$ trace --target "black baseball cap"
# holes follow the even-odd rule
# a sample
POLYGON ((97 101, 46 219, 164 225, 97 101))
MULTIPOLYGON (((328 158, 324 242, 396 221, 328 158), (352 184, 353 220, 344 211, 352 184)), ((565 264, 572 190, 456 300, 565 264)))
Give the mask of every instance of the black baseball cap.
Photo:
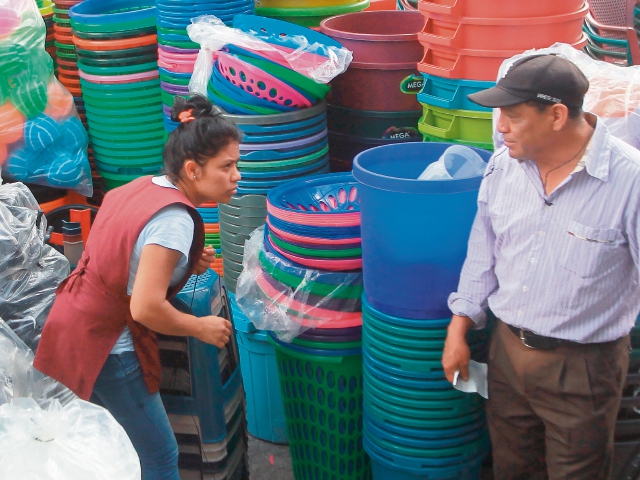
POLYGON ((582 108, 584 97, 589 87, 589 82, 583 73, 574 63, 555 55, 534 55, 516 61, 507 72, 506 76, 499 80, 496 86, 467 96, 468 100, 485 107, 494 108, 504 107, 519 104, 530 100, 546 104, 552 104, 561 103, 569 107, 582 108))

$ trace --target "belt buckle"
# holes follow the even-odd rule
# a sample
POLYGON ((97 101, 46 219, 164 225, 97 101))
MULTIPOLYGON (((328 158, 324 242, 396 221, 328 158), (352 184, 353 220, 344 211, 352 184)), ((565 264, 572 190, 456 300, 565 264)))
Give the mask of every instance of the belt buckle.
POLYGON ((528 348, 533 349, 535 349, 536 348, 532 346, 528 344, 527 343, 526 338, 524 334, 524 330, 523 329, 519 329, 519 337, 521 340, 522 344, 528 348))

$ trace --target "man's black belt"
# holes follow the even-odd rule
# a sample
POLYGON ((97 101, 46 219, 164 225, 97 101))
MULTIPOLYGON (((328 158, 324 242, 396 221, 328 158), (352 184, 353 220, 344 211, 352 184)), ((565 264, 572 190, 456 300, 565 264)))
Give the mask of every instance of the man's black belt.
POLYGON ((509 328, 522 342, 526 347, 543 350, 552 350, 562 346, 572 346, 581 345, 580 343, 568 340, 560 339, 539 335, 527 330, 523 329, 507 324, 506 324, 509 328))

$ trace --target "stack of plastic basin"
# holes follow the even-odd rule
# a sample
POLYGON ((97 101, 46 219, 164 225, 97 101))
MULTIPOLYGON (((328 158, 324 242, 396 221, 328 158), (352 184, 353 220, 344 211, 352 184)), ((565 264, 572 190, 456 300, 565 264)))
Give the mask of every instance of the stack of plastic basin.
POLYGON ((359 12, 368 8, 370 4, 370 0, 260 0, 259 5, 256 9, 256 14, 261 16, 274 18, 300 25, 306 27, 317 28, 323 19, 334 16, 354 12, 359 12))
POLYGON ((151 0, 86 0, 69 10, 78 60, 79 73, 93 153, 98 171, 107 189, 115 188, 143 175, 159 173, 163 163, 162 156, 165 138, 157 64, 155 5, 151 0))
POLYGON ((53 18, 54 45, 56 49, 56 58, 58 70, 57 74, 57 78, 74 97, 80 114, 83 108, 77 62, 77 57, 73 41, 71 23, 68 10, 81 0, 55 0, 53 8, 53 18))
POLYGON ((581 30, 583 19, 588 10, 588 5, 582 0, 528 2, 458 0, 451 2, 419 0, 419 10, 425 16, 426 22, 418 38, 425 48, 424 56, 418 67, 424 75, 424 86, 417 98, 425 108, 419 127, 425 141, 446 141, 492 150, 492 111, 467 100, 466 95, 494 86, 499 69, 504 60, 530 49, 547 47, 557 42, 572 44, 581 49, 586 40, 581 30))
POLYGON ((640 347, 640 317, 630 332, 631 340, 631 348, 629 365, 616 424, 614 440, 614 469, 612 478, 620 479, 637 478, 640 473, 640 467, 638 463, 638 456, 640 456, 640 395, 640 347))
POLYGON ((45 41, 45 48, 46 50, 54 61, 54 70, 57 74, 56 57, 55 37, 54 33, 53 4, 52 0, 45 0, 39 8, 40 13, 45 23, 47 33, 45 41))
POLYGON ((216 255, 216 259, 210 264, 210 268, 215 271, 218 275, 222 276, 223 274, 221 251, 219 216, 218 204, 214 202, 207 202, 197 207, 197 209, 203 220, 205 231, 205 245, 215 247, 216 255))
MULTIPOLYGON (((365 295, 363 305, 364 407, 365 448, 371 457, 374 480, 393 478, 398 480, 478 478, 481 464, 489 448, 481 396, 459 393, 446 379, 441 364, 442 351, 451 314, 447 306, 447 297, 456 289, 476 208, 476 199, 482 176, 465 179, 434 181, 416 180, 427 166, 438 159, 451 144, 439 143, 405 143, 378 147, 359 154, 354 161, 354 177, 359 182, 365 295)), ((473 333, 469 340, 474 360, 482 361, 486 355, 486 339, 483 333, 473 333)), ((487 162, 491 152, 474 149, 487 162)))
POLYGON ((244 246, 246 241, 254 230, 263 224, 266 217, 266 197, 262 195, 245 195, 241 196, 234 196, 229 204, 219 204, 220 224, 220 236, 225 284, 229 292, 235 293, 237 282, 243 268, 244 246))
POLYGON ((292 320, 301 324, 304 329, 290 344, 280 341, 270 331, 268 339, 275 348, 277 365, 295 480, 331 478, 367 480, 370 475, 370 466, 362 445, 362 316, 359 296, 363 290, 360 266, 359 198, 356 184, 351 174, 331 174, 288 183, 270 191, 267 197, 268 220, 263 244, 258 256, 261 267, 255 280, 263 298, 275 306, 285 299, 292 320))
POLYGON ((403 12, 390 10, 352 13, 323 20, 320 31, 339 41, 353 53, 353 60, 346 72, 333 80, 328 98, 328 111, 331 167, 332 171, 350 171, 353 159, 359 153, 367 149, 391 143, 422 141, 417 127, 421 108, 414 95, 421 86, 421 79, 416 70, 416 64, 422 56, 423 50, 417 39, 417 34, 423 28, 424 18, 417 12, 403 12))
POLYGON ((187 33, 187 26, 191 24, 191 19, 204 15, 214 15, 230 26, 235 15, 253 13, 254 9, 254 4, 252 0, 212 0, 208 2, 203 2, 192 0, 157 0, 158 56, 163 104, 165 108, 166 119, 170 118, 170 109, 176 96, 188 96, 189 92, 188 84, 192 76, 195 62, 199 49, 199 45, 191 41, 187 33))
MULTIPOLYGON (((228 480, 242 480, 248 476, 247 450, 243 396, 237 348, 233 334, 225 348, 220 349, 191 337, 161 336, 159 340, 160 356, 163 369, 163 382, 161 386, 161 396, 179 446, 179 465, 181 478, 212 478, 228 480)), ((197 316, 216 315, 230 318, 219 276, 209 269, 204 275, 192 276, 180 293, 171 301, 177 309, 197 316)))
POLYGON ((229 292, 229 299, 232 316, 232 320, 236 333, 246 404, 247 427, 250 434, 259 439, 282 444, 287 443, 287 434, 283 403, 278 378, 278 374, 274 348, 268 341, 267 332, 258 330, 244 314, 235 301, 235 296, 229 292))
POLYGON ((272 19, 250 15, 236 15, 233 24, 235 28, 247 33, 269 44, 274 50, 251 50, 230 44, 216 54, 215 62, 207 88, 209 96, 213 102, 232 114, 265 115, 289 112, 310 107, 320 102, 326 96, 330 86, 318 82, 292 69, 282 55, 278 54, 275 50, 288 54, 301 46, 300 39, 307 39, 307 50, 296 59, 297 63, 316 64, 329 60, 323 49, 315 47, 330 46, 341 48, 340 44, 325 36, 306 28, 272 19))

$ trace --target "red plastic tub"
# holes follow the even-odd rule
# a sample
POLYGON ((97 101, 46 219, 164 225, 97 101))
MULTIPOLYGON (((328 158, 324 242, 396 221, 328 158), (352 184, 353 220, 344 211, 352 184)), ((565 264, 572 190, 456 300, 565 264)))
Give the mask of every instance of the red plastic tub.
POLYGON ((420 42, 424 44, 435 45, 466 49, 489 50, 513 50, 518 49, 527 50, 533 48, 543 48, 557 42, 573 44, 579 41, 582 35, 582 25, 589 6, 585 3, 579 10, 566 14, 552 16, 528 18, 486 18, 456 17, 447 15, 431 14, 426 14, 427 20, 423 30, 419 35, 420 42))
POLYGON ((391 63, 418 62, 423 55, 423 48, 418 41, 418 33, 422 31, 426 19, 417 11, 387 11, 368 11, 345 14, 323 20, 320 25, 320 32, 337 40, 346 48, 353 51, 353 62, 378 63, 391 63))
MULTIPOLYGON (((498 71, 503 61, 516 55, 523 53, 523 49, 515 50, 486 50, 464 49, 425 44, 425 55, 417 67, 420 72, 447 78, 458 78, 483 81, 496 81, 498 71)), ((582 34, 580 41, 571 44, 579 50, 587 43, 586 34, 582 34)), ((551 42, 547 47, 556 42, 551 42)))
POLYGON ((400 86, 407 77, 416 73, 416 64, 412 62, 400 64, 378 64, 352 63, 346 72, 336 77, 331 83, 331 89, 327 97, 328 104, 361 110, 396 111, 421 110, 421 106, 417 100, 416 95, 401 92, 400 86))
POLYGON ((463 0, 419 0, 419 11, 427 13, 432 13, 444 15, 452 15, 458 17, 491 18, 517 18, 540 17, 558 15, 574 12, 582 7, 584 0, 463 0))
POLYGON ((368 11, 392 10, 396 10, 396 0, 370 0, 370 6, 365 10, 368 11))

